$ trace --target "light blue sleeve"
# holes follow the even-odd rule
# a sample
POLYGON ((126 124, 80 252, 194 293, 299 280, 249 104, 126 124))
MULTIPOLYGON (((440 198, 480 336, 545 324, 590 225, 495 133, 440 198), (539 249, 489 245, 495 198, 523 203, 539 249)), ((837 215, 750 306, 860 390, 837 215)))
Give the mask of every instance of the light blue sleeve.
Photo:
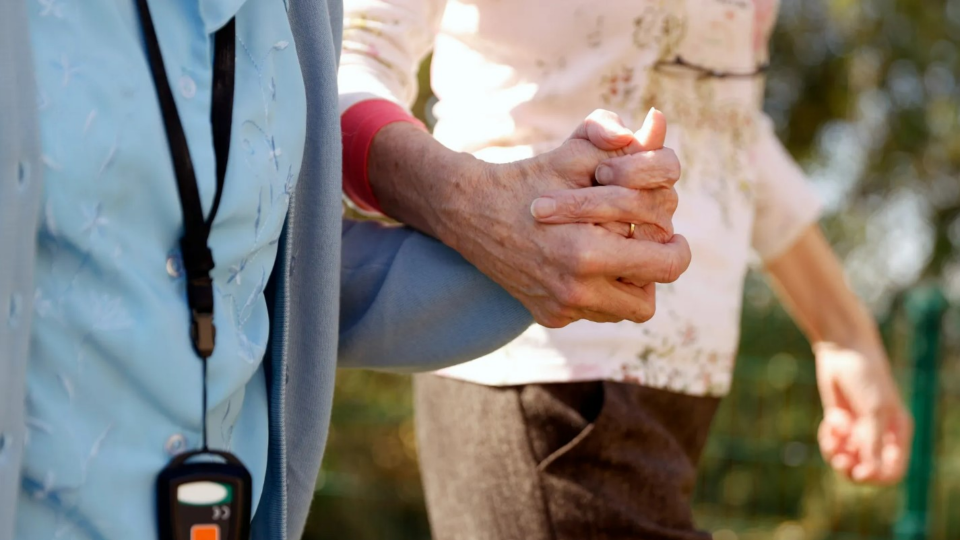
POLYGON ((391 227, 374 222, 345 221, 343 226, 340 326, 339 366, 405 372, 426 371, 471 360, 500 348, 521 333, 533 322, 530 314, 520 303, 451 249, 433 239, 407 228, 391 227))

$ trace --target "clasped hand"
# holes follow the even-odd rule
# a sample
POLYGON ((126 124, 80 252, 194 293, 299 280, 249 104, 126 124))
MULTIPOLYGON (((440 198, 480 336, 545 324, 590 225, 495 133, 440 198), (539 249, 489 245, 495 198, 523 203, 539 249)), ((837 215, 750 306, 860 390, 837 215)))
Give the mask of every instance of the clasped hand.
POLYGON ((667 124, 663 114, 652 109, 638 133, 628 130, 614 113, 598 110, 591 114, 558 149, 511 164, 484 164, 482 199, 464 209, 458 235, 445 240, 526 306, 540 325, 559 328, 579 319, 601 322, 631 321, 644 323, 654 315, 656 304, 655 283, 673 283, 688 267, 692 256, 685 238, 674 233, 672 219, 679 201, 674 186, 680 175, 680 165, 674 151, 663 147, 667 124))

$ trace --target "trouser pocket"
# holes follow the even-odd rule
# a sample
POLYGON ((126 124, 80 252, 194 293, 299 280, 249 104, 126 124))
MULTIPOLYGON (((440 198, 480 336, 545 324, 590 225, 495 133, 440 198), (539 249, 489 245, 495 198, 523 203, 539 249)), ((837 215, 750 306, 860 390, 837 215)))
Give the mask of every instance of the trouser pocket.
POLYGON ((526 385, 520 391, 519 400, 533 455, 539 469, 544 470, 553 462, 581 445, 599 429, 604 410, 605 396, 605 389, 603 381, 591 381, 571 383, 526 385))

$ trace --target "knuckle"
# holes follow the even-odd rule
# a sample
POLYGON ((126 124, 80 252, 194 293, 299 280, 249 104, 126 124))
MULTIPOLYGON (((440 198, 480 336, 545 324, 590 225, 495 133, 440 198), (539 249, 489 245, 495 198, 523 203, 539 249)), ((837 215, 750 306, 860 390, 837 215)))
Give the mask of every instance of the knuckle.
POLYGON ((640 185, 644 183, 645 178, 651 176, 651 169, 652 165, 651 152, 647 151, 628 155, 619 159, 611 160, 609 164, 617 174, 618 184, 627 185, 640 185))
POLYGON ((656 194, 651 196, 651 200, 647 203, 652 212, 651 219, 657 225, 665 228, 672 225, 673 216, 677 208, 678 202, 675 197, 671 197, 665 189, 659 189, 656 194))
POLYGON ((617 221, 622 221, 626 223, 633 223, 639 226, 643 223, 650 221, 650 202, 646 201, 643 194, 629 189, 630 193, 619 194, 608 201, 604 212, 617 221))
POLYGON ((670 188, 663 190, 663 203, 665 211, 671 216, 675 213, 679 205, 679 196, 675 188, 671 186, 670 188))
POLYGON ((573 274, 576 260, 572 254, 578 253, 579 242, 577 237, 566 237, 563 241, 546 247, 546 256, 543 261, 552 267, 552 278, 546 284, 549 294, 556 296, 556 292, 563 284, 564 280, 573 274))
POLYGON ((633 185, 649 187, 658 185, 663 186, 674 184, 679 177, 679 164, 673 160, 664 156, 663 152, 673 152, 668 150, 654 150, 634 154, 628 157, 625 164, 630 169, 623 175, 631 179, 633 185))
POLYGON ((671 162, 668 166, 666 171, 666 175, 667 179, 674 183, 675 183, 680 179, 682 172, 679 162, 671 162))
POLYGON ((551 314, 538 310, 531 310, 531 313, 534 319, 535 323, 547 327, 552 328, 553 317, 551 314))
POLYGON ((642 233, 641 237, 656 243, 663 244, 668 243, 673 236, 672 223, 669 222, 665 225, 648 225, 643 227, 642 233))
POLYGON ((665 176, 670 180, 676 182, 681 177, 682 169, 679 159, 674 150, 667 148, 661 149, 664 161, 665 176))
POLYGON ((676 257, 669 257, 664 260, 660 266, 659 273, 656 280, 659 283, 674 283, 680 276, 684 269, 680 263, 680 260, 676 257))
POLYGON ((656 312, 656 306, 655 302, 651 301, 645 301, 640 304, 638 308, 637 317, 637 322, 647 322, 651 320, 654 316, 656 312))
POLYGON ((542 326, 549 328, 561 328, 571 323, 575 318, 570 316, 571 310, 554 301, 550 301, 545 305, 541 306, 534 315, 535 321, 542 326))
POLYGON ((558 301, 564 309, 563 314, 570 315, 569 310, 579 308, 585 303, 587 296, 585 287, 575 283, 571 283, 563 286, 558 289, 556 293, 556 297, 558 301))
POLYGON ((562 328, 567 325, 571 321, 555 314, 547 314, 549 315, 544 315, 535 319, 538 324, 547 328, 556 329, 562 328))
POLYGON ((658 243, 665 244, 674 236, 674 230, 672 220, 667 219, 658 223, 656 230, 656 235, 658 243))
POLYGON ((578 191, 576 194, 572 195, 569 202, 569 206, 566 210, 571 217, 580 218, 585 218, 590 217, 592 211, 595 206, 594 202, 589 195, 578 191))
POLYGON ((656 216, 655 224, 666 237, 662 241, 666 241, 673 236, 674 231, 672 218, 675 209, 668 206, 661 206, 656 216))
POLYGON ((569 222, 580 222, 587 221, 590 216, 593 205, 591 201, 581 193, 574 191, 565 194, 561 196, 555 196, 556 207, 552 215, 552 219, 557 219, 569 222))
POLYGON ((597 250, 590 248, 583 248, 574 255, 573 270, 574 275, 579 276, 586 276, 595 273, 601 261, 601 257, 597 250))
POLYGON ((559 313, 560 317, 564 320, 564 326, 573 322, 579 320, 583 318, 583 313, 579 309, 571 307, 562 307, 559 313))
POLYGON ((656 190, 647 190, 633 191, 629 196, 622 199, 619 210, 623 212, 622 219, 629 222, 637 223, 638 227, 653 240, 662 243, 667 242, 673 235, 674 229, 672 220, 678 204, 676 196, 672 189, 661 188, 656 190))
POLYGON ((641 323, 647 322, 652 319, 656 312, 656 306, 655 295, 649 295, 646 297, 641 299, 636 303, 632 305, 631 313, 629 313, 629 318, 632 322, 641 323))

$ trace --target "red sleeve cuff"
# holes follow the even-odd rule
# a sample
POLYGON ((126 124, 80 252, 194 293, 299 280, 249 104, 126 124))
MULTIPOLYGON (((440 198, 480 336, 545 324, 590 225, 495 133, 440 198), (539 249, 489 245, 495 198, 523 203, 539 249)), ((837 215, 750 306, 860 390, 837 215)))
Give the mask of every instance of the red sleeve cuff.
POLYGON ((384 214, 370 186, 368 175, 368 164, 369 152, 375 135, 386 125, 396 122, 407 122, 418 126, 426 131, 424 124, 412 116, 400 106, 390 101, 381 98, 361 101, 350 107, 342 114, 341 119, 343 150, 343 191, 357 207, 368 212, 384 214))

